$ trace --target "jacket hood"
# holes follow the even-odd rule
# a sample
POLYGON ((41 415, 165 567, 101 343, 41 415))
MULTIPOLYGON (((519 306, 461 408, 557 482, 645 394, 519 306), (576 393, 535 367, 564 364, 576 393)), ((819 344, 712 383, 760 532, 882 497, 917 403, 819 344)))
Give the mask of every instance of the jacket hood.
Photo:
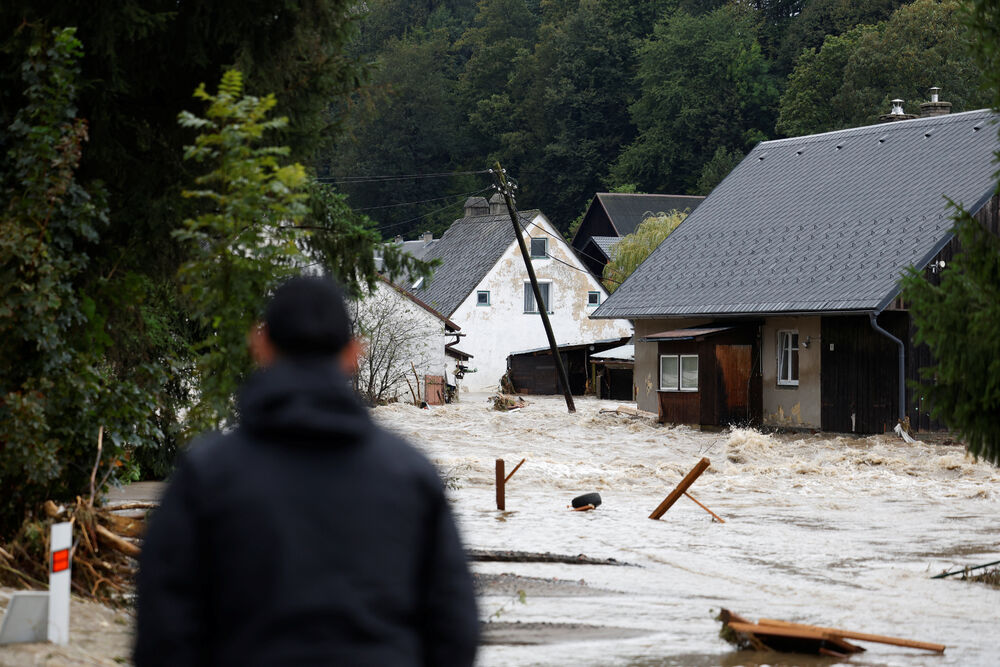
POLYGON ((360 440, 374 428, 368 411, 351 389, 348 378, 337 369, 335 362, 329 359, 284 359, 254 373, 242 388, 239 395, 240 428, 250 435, 280 442, 326 445, 350 444, 360 440))

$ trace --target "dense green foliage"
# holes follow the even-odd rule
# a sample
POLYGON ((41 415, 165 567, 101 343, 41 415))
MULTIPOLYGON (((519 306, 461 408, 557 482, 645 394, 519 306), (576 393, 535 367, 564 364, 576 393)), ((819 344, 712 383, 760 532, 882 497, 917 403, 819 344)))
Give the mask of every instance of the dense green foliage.
POLYGON ((919 102, 927 100, 927 88, 932 85, 942 88, 955 113, 988 105, 988 97, 979 86, 980 74, 968 50, 972 38, 962 20, 961 3, 956 0, 917 0, 900 8, 886 21, 873 25, 862 25, 841 36, 828 37, 819 51, 811 49, 803 54, 791 76, 782 100, 777 130, 793 136, 874 123, 890 108, 892 99, 899 98, 907 102, 907 112, 917 113, 919 102))
POLYGON ((463 199, 489 185, 483 169, 498 159, 519 182, 519 207, 542 209, 565 235, 595 192, 630 186, 644 192, 706 195, 759 140, 872 122, 901 96, 913 110, 935 84, 958 111, 981 106, 976 70, 966 48, 969 37, 956 16, 957 0, 920 0, 911 6, 899 0, 776 0, 744 2, 677 0, 432 0, 416 4, 392 0, 366 1, 354 53, 374 65, 373 86, 344 105, 347 133, 324 162, 324 172, 348 196, 347 203, 368 213, 388 236, 442 231, 461 214, 463 199), (423 174, 423 178, 379 178, 383 176, 423 174))
MULTIPOLYGON (((936 361, 934 366, 923 370, 922 380, 915 389, 928 399, 933 415, 961 434, 970 452, 1000 466, 1000 239, 990 233, 966 210, 957 209, 954 230, 960 248, 949 265, 941 271, 940 284, 936 284, 916 270, 911 270, 902 282, 904 297, 909 303, 917 329, 917 339, 930 347, 936 361)), ((1000 112, 1000 2, 996 0, 973 0, 963 17, 974 36, 972 53, 984 76, 984 89, 994 109, 1000 112)), ((1000 196, 1000 175, 998 171, 996 193, 1000 196)))
POLYGON ((179 269, 182 291, 190 303, 190 314, 205 332, 205 338, 195 343, 198 394, 187 424, 195 431, 218 427, 231 412, 231 397, 251 368, 245 335, 261 314, 268 290, 309 263, 303 249, 305 232, 298 224, 306 213, 306 170, 299 164, 282 164, 290 149, 268 145, 263 134, 287 126, 287 117, 268 117, 277 103, 273 94, 260 98, 243 93, 242 75, 234 70, 224 73, 217 95, 211 95, 200 85, 194 96, 208 104, 204 118, 184 110, 179 117, 180 124, 200 131, 193 145, 185 147, 185 158, 207 166, 210 170, 194 179, 199 189, 182 191, 183 197, 208 199, 207 211, 186 221, 174 234, 188 249, 187 260, 179 269))
POLYGON ((71 28, 49 34, 37 31, 22 66, 25 106, 16 113, 8 129, 5 171, 1 183, 4 205, 0 220, 0 489, 0 535, 17 525, 26 506, 50 498, 84 493, 97 455, 98 430, 103 425, 106 435, 100 463, 106 467, 123 461, 127 444, 133 448, 148 444, 156 427, 148 418, 153 408, 151 399, 132 380, 157 375, 150 366, 134 367, 127 373, 109 363, 106 353, 110 341, 95 300, 103 289, 102 279, 86 279, 100 233, 108 224, 103 192, 78 182, 77 171, 88 132, 87 122, 77 117, 74 101, 77 93, 81 45, 71 28))
POLYGON ((1000 241, 964 210, 956 214, 954 230, 962 249, 941 273, 940 285, 935 285, 920 272, 912 269, 903 281, 904 292, 917 328, 917 341, 928 343, 936 363, 922 370, 922 381, 917 390, 928 402, 934 417, 942 420, 961 435, 972 453, 1000 466, 1000 241))
MULTIPOLYGON (((106 427, 99 483, 112 462, 120 473, 164 476, 192 429, 227 414, 230 388, 246 363, 243 335, 269 285, 282 274, 299 254, 345 280, 354 291, 376 279, 373 252, 382 242, 371 220, 349 209, 329 186, 305 185, 306 170, 279 166, 276 161, 309 163, 335 136, 343 118, 334 112, 363 81, 367 69, 345 49, 356 25, 347 0, 288 0, 278 3, 178 3, 159 0, 88 5, 60 0, 44 3, 15 0, 0 5, 0 181, 2 200, 0 340, 5 356, 0 391, 0 533, 47 497, 62 499, 87 491, 99 426, 106 427), (176 121, 200 82, 216 80, 235 65, 245 73, 246 96, 232 96, 227 103, 253 116, 251 97, 289 120, 275 124, 261 117, 239 128, 221 117, 176 121), (228 245, 217 233, 228 220, 267 226, 236 230, 228 245), (287 156, 246 134, 268 129, 267 143, 288 145, 287 156), (276 208, 267 203, 286 188, 296 196, 276 208), (245 261, 260 262, 259 273, 244 281, 245 261), (194 185, 202 196, 182 197, 181 191, 194 185), (285 236, 303 240, 292 253, 285 236), (184 160, 184 144, 193 144, 192 159, 184 160), (218 291, 229 275, 240 280, 218 291)), ((426 272, 427 267, 389 253, 385 264, 399 272, 426 272)))
POLYGON ((613 173, 618 182, 636 183, 642 191, 694 193, 703 167, 721 146, 726 150, 747 150, 767 136, 774 124, 779 89, 755 34, 755 17, 743 8, 733 5, 726 6, 698 17, 681 12, 658 24, 651 39, 641 47, 638 76, 641 95, 631 109, 632 117, 638 126, 639 138, 618 157, 613 173))
POLYGON ((633 233, 624 236, 614 248, 611 256, 603 271, 602 282, 609 293, 614 292, 635 270, 669 235, 688 216, 687 212, 672 211, 668 213, 661 213, 643 220, 633 233))

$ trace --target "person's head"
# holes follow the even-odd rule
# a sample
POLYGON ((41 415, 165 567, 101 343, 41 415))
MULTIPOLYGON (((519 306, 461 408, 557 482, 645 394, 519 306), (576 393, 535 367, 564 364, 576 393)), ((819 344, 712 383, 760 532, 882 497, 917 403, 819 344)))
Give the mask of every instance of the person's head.
POLYGON ((325 278, 300 276, 289 279, 276 289, 265 310, 263 319, 250 333, 249 339, 252 356, 260 366, 268 366, 278 358, 325 358, 338 361, 341 369, 348 374, 356 371, 360 346, 353 336, 342 290, 334 281, 325 278))

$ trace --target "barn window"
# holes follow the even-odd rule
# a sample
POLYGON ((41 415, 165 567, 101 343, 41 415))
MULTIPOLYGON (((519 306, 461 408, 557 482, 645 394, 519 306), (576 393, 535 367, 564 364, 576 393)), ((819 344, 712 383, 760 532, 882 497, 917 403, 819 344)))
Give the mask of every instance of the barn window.
POLYGON ((797 386, 799 382, 799 350, 798 331, 778 331, 777 384, 782 385, 797 386))
POLYGON ((589 291, 587 303, 588 307, 595 307, 600 305, 600 291, 589 291))
POLYGON ((547 237, 534 238, 531 238, 530 252, 531 258, 537 259, 540 258, 546 258, 548 255, 547 251, 548 241, 547 237))
POLYGON ((698 391, 698 355, 660 355, 660 391, 688 391, 693 392, 698 391))
MULTIPOLYGON (((531 284, 530 282, 524 282, 524 313, 537 313, 538 310, 531 284)), ((550 291, 550 283, 540 282, 538 285, 542 300, 547 312, 552 312, 551 308, 550 291)))
POLYGON ((477 306, 490 306, 490 292, 487 290, 478 290, 477 293, 477 306))

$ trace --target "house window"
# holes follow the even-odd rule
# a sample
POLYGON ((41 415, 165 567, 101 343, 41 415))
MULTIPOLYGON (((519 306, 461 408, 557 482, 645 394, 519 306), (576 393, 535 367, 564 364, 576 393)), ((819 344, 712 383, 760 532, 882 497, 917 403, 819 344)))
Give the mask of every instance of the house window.
POLYGON ((548 255, 547 251, 548 241, 547 237, 543 237, 539 238, 530 238, 530 252, 531 258, 546 258, 548 255))
MULTIPOLYGON (((531 283, 526 281, 524 284, 524 313, 537 313, 538 311, 531 283)), ((550 306, 550 283, 538 283, 539 291, 540 291, 544 306, 547 312, 552 312, 550 306)))
POLYGON ((600 305, 600 291, 589 291, 588 294, 587 303, 588 307, 595 307, 600 305))
POLYGON ((477 292, 477 306, 490 306, 490 292, 487 290, 481 290, 477 292))
POLYGON ((778 331, 777 384, 782 385, 797 386, 799 382, 799 344, 797 331, 778 331))
POLYGON ((694 392, 698 391, 698 355, 660 355, 660 391, 677 391, 694 392))

